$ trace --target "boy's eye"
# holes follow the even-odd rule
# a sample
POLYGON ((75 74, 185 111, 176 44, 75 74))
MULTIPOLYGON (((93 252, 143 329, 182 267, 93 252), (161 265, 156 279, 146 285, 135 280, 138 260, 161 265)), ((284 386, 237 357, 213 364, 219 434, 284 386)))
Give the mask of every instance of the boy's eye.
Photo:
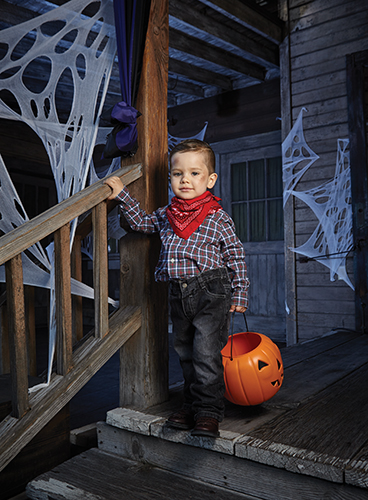
POLYGON ((195 176, 199 175, 199 172, 192 172, 192 175, 195 176))
POLYGON ((172 175, 172 176, 177 177, 181 175, 179 172, 174 172, 172 175))

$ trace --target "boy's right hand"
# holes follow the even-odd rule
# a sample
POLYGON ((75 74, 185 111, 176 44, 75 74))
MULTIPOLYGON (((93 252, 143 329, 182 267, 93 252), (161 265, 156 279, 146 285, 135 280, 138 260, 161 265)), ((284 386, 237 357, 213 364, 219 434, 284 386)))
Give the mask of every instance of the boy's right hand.
POLYGON ((104 184, 107 184, 112 190, 111 194, 107 197, 108 200, 112 200, 116 198, 120 193, 124 187, 124 185, 118 177, 115 176, 107 178, 104 182, 104 184))

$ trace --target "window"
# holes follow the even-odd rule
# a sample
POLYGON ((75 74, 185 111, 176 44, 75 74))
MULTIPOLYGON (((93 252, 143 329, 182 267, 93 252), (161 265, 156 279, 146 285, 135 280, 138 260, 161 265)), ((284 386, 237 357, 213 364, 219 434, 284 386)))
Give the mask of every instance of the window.
POLYGON ((261 159, 232 164, 231 168, 232 216, 240 239, 244 242, 274 241, 283 240, 283 213, 282 198, 283 194, 282 177, 282 160, 280 156, 272 158, 261 159))

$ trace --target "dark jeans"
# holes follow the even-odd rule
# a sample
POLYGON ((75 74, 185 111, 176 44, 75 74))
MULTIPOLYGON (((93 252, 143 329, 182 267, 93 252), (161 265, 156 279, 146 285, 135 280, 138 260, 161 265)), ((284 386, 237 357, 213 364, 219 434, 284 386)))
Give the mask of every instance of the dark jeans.
POLYGON ((206 271, 197 276, 187 279, 170 281, 170 302, 174 336, 174 347, 179 356, 184 378, 184 407, 193 410, 196 417, 202 416, 213 417, 219 421, 223 420, 224 408, 224 396, 225 390, 221 349, 227 344, 230 315, 229 311, 231 304, 231 284, 226 267, 213 270, 206 271))

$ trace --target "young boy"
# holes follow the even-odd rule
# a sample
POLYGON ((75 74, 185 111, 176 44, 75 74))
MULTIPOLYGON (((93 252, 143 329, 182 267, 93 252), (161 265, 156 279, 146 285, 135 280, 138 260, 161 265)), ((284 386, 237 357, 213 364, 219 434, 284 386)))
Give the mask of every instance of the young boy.
POLYGON ((184 406, 168 418, 167 422, 169 426, 181 429, 192 429, 192 435, 217 437, 219 422, 223 419, 225 390, 221 350, 227 344, 230 312, 246 312, 248 281, 243 246, 235 234, 233 221, 218 203, 219 199, 207 191, 215 186, 217 178, 214 153, 208 144, 202 141, 189 139, 178 144, 170 154, 171 187, 175 196, 169 206, 157 209, 153 214, 147 214, 139 208, 138 202, 131 197, 119 178, 111 177, 104 182, 113 189, 109 199, 117 199, 121 204, 121 210, 133 230, 149 233, 159 231, 162 244, 161 251, 154 278, 159 281, 169 281, 169 297, 174 337, 174 347, 179 356, 184 378, 184 406))

